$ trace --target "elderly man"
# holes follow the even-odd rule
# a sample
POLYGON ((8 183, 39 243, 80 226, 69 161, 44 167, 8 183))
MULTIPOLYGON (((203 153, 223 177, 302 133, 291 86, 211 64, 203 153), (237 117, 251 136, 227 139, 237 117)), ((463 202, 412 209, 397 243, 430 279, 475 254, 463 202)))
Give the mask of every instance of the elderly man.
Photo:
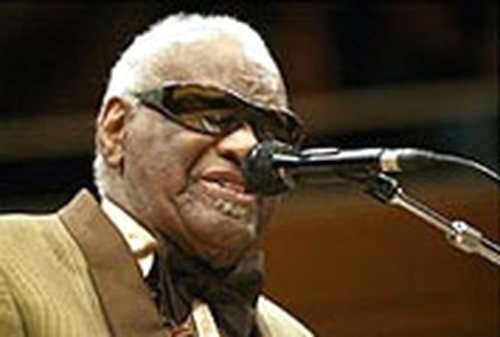
POLYGON ((174 15, 163 20, 135 39, 114 66, 96 124, 96 145, 95 176, 101 199, 100 204, 86 191, 82 191, 58 213, 44 216, 12 215, 0 217, 0 336, 311 336, 310 332, 283 310, 260 294, 262 286, 262 257, 255 244, 274 207, 275 199, 253 194, 245 188, 240 166, 249 149, 264 139, 274 139, 293 145, 300 139, 300 125, 294 114, 289 110, 284 86, 280 73, 260 37, 246 25, 229 17, 188 15, 174 15))

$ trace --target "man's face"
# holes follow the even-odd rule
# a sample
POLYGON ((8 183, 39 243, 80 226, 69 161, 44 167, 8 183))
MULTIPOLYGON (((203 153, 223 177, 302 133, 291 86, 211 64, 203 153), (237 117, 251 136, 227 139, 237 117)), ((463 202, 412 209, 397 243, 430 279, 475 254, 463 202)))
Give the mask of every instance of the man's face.
MULTIPOLYGON (((138 104, 128 116, 123 127, 121 174, 123 185, 123 195, 122 206, 144 225, 162 233, 187 252, 201 257, 216 267, 234 264, 247 249, 253 245, 264 225, 268 221, 274 205, 274 199, 251 194, 245 191, 243 179, 239 166, 249 149, 258 143, 251 128, 246 124, 222 138, 192 131, 165 117, 153 109, 138 104)), ((178 74, 176 78, 167 78, 172 80, 208 82, 229 88, 240 82, 239 92, 250 97, 257 91, 264 99, 275 102, 285 98, 276 96, 276 88, 283 84, 261 79, 262 70, 252 78, 248 78, 254 65, 245 58, 241 50, 225 50, 225 55, 232 56, 222 64, 214 57, 199 55, 203 45, 198 42, 184 47, 198 49, 198 56, 205 59, 195 74, 192 70, 193 64, 181 61, 187 59, 183 56, 173 65, 166 66, 168 72, 178 74), (244 73, 249 86, 241 85, 239 73, 244 73), (214 67, 224 66, 224 73, 214 72, 214 67)), ((224 42, 211 41, 210 50, 215 46, 226 47, 224 42)), ((182 55, 190 51, 182 49, 176 52, 182 55)))
POLYGON ((245 193, 238 162, 250 147, 257 143, 250 129, 241 129, 221 139, 187 130, 153 111, 141 108, 129 123, 128 136, 125 142, 126 155, 123 170, 123 175, 127 196, 134 215, 143 223, 154 228, 164 234, 186 250, 201 256, 216 265, 230 264, 242 254, 255 240, 269 216, 273 203, 271 199, 245 193))

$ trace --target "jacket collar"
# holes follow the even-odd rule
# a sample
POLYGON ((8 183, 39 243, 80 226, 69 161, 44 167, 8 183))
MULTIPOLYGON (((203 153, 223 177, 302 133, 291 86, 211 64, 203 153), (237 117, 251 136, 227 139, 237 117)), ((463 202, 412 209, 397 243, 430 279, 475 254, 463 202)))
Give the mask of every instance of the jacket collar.
POLYGON ((149 292, 142 278, 141 273, 130 249, 118 230, 106 216, 93 196, 86 190, 81 190, 72 201, 59 212, 59 216, 81 249, 89 267, 89 272, 111 332, 113 336, 128 336, 155 337, 166 336, 166 332, 162 327, 162 322, 150 297, 149 292))

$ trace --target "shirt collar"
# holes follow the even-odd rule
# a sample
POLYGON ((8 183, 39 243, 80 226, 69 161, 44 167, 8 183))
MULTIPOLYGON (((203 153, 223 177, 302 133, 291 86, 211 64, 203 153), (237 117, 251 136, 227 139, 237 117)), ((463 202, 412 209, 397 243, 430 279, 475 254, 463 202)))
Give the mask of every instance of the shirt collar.
POLYGON ((151 270, 154 258, 154 252, 157 246, 157 240, 142 226, 129 215, 119 206, 107 198, 102 198, 101 207, 117 228, 125 240, 130 249, 137 260, 141 269, 143 276, 146 276, 149 272, 151 270))

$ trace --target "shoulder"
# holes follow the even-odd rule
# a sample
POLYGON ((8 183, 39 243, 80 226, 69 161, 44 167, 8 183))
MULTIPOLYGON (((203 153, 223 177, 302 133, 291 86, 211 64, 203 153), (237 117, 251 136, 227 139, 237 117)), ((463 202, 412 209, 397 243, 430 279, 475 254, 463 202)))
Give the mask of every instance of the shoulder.
POLYGON ((41 231, 47 229, 41 226, 48 221, 48 216, 38 215, 15 214, 0 215, 0 242, 4 246, 10 242, 15 242, 19 244, 28 240, 30 241, 34 238, 39 237, 41 231))
POLYGON ((46 253, 57 251, 66 246, 69 238, 57 214, 43 214, 39 215, 25 214, 8 214, 0 216, 0 260, 7 261, 17 261, 20 257, 32 258, 36 258, 40 255, 46 255, 46 253))
POLYGON ((24 239, 31 238, 35 238, 42 234, 53 229, 53 226, 45 226, 56 221, 56 216, 51 214, 44 215, 26 214, 5 214, 0 216, 0 240, 8 240, 24 238, 24 239))
POLYGON ((285 336, 292 337, 314 337, 313 333, 300 322, 281 307, 264 296, 260 296, 257 305, 257 324, 265 337, 285 336))

